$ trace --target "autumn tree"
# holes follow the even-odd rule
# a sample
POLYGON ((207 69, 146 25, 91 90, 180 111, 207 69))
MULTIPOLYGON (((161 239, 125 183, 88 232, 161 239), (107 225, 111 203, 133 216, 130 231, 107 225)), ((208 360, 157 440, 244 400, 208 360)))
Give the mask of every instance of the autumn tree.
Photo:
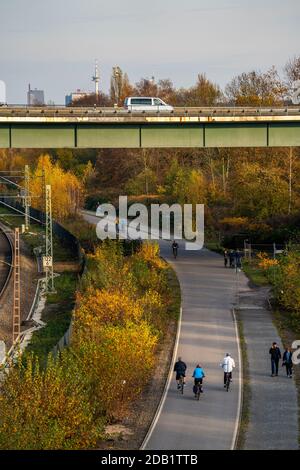
POLYGON ((77 303, 78 305, 75 312, 76 326, 78 328, 84 328, 86 332, 89 331, 92 337, 94 337, 94 333, 97 328, 97 326, 110 323, 110 324, 119 325, 124 324, 128 321, 141 322, 143 312, 141 307, 134 297, 127 292, 116 292, 108 290, 103 290, 90 288, 83 294, 78 294, 77 299, 77 303))
POLYGON ((135 85, 135 93, 139 96, 158 96, 158 86, 155 81, 154 77, 150 78, 152 79, 146 78, 141 78, 135 85))
POLYGON ((129 195, 152 194, 156 192, 157 182, 157 178, 153 170, 149 168, 145 168, 127 182, 125 187, 126 191, 129 195))
POLYGON ((103 92, 100 91, 97 96, 94 92, 86 95, 72 102, 71 106, 76 107, 92 107, 96 106, 101 107, 112 106, 113 104, 109 96, 103 92))
POLYGON ((172 105, 176 105, 176 90, 171 80, 169 79, 160 79, 158 82, 158 96, 162 99, 167 103, 172 105))
POLYGON ((297 247, 291 247, 291 249, 287 252, 285 256, 281 257, 278 268, 275 268, 275 276, 271 271, 272 280, 275 285, 275 294, 277 299, 286 310, 289 311, 295 322, 295 326, 299 331, 300 307, 300 273, 299 269, 300 261, 300 251, 295 248, 297 247))
POLYGON ((149 379, 154 364, 157 339, 150 326, 145 322, 137 323, 127 322, 123 325, 102 324, 94 328, 92 340, 90 334, 86 337, 82 329, 77 330, 74 335, 73 342, 76 352, 76 357, 85 373, 90 386, 91 393, 90 397, 92 406, 96 409, 97 413, 101 414, 111 419, 121 418, 128 409, 130 402, 136 399, 149 379))
POLYGON ((213 83, 207 79, 205 74, 198 74, 196 85, 188 90, 186 106, 214 106, 221 100, 222 96, 221 90, 218 85, 213 83))
POLYGON ((294 56, 293 58, 289 59, 284 68, 285 75, 289 86, 291 86, 294 81, 300 80, 300 55, 298 56, 294 56))
POLYGON ((127 286, 130 281, 130 276, 124 280, 124 274, 123 270, 124 266, 124 259, 121 244, 110 240, 107 240, 96 248, 94 253, 87 255, 87 270, 82 278, 81 285, 83 292, 92 286, 95 289, 99 288, 108 289, 118 289, 120 292, 122 285, 127 286))
POLYGON ((247 163, 240 166, 236 169, 235 180, 235 184, 231 186, 232 195, 236 212, 241 215, 253 217, 259 220, 276 215, 286 213, 288 206, 288 184, 284 177, 281 169, 275 167, 271 171, 267 168, 261 166, 257 163, 247 163))
POLYGON ((44 210, 43 204, 44 198, 44 192, 43 181, 41 177, 44 172, 46 184, 50 184, 52 188, 52 208, 54 217, 60 220, 67 218, 71 214, 76 214, 81 203, 83 194, 83 188, 82 184, 76 176, 70 172, 63 171, 59 164, 52 163, 50 156, 46 154, 39 157, 36 168, 33 172, 31 179, 30 188, 31 193, 34 195, 33 201, 33 205, 38 208, 44 210))
POLYGON ((123 72, 120 67, 114 67, 112 73, 110 83, 110 94, 111 102, 119 106, 123 106, 125 98, 134 94, 134 87, 130 83, 127 73, 123 72))
POLYGON ((225 92, 229 102, 237 106, 270 106, 282 104, 286 91, 286 87, 280 78, 276 69, 273 67, 264 73, 254 70, 250 72, 239 75, 233 78, 230 83, 226 85, 225 92))
POLYGON ((173 160, 166 178, 165 193, 171 197, 172 201, 182 204, 201 204, 206 202, 206 184, 205 179, 200 169, 191 168, 187 168, 179 164, 177 160, 173 158, 173 160))
POLYGON ((84 449, 95 446, 103 431, 103 424, 95 414, 87 393, 88 383, 70 352, 65 352, 59 360, 55 361, 49 356, 46 370, 41 369, 38 362, 31 357, 27 357, 26 362, 20 361, 18 365, 10 370, 9 375, 1 385, 0 404, 0 449, 26 450, 57 449, 84 449))
POLYGON ((198 74, 196 84, 188 89, 182 88, 176 91, 176 106, 187 106, 191 107, 206 106, 215 106, 221 101, 223 96, 220 87, 212 82, 207 78, 205 74, 201 73, 202 74, 198 74))
POLYGON ((0 171, 6 171, 8 172, 14 170, 24 170, 24 166, 26 163, 26 161, 23 156, 22 156, 20 151, 16 152, 12 150, 0 149, 0 171))

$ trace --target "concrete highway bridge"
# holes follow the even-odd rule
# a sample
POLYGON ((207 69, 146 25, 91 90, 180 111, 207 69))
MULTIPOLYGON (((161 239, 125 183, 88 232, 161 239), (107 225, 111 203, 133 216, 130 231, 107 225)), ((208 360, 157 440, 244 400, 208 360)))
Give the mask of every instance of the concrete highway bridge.
POLYGON ((182 148, 221 147, 257 147, 300 146, 300 107, 273 108, 233 107, 199 108, 174 108, 174 112, 131 112, 122 108, 74 107, 48 107, 2 106, 0 110, 0 148, 182 148))

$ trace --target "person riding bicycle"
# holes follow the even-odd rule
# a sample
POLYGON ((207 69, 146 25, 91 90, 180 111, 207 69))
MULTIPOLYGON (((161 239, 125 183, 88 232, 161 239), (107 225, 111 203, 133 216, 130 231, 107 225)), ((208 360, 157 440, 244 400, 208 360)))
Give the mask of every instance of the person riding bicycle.
POLYGON ((176 376, 177 386, 178 390, 180 387, 180 381, 181 377, 185 378, 185 375, 187 367, 185 363, 183 362, 181 357, 178 357, 178 361, 175 363, 174 368, 174 372, 176 372, 176 376))
POLYGON ((224 388, 226 388, 227 374, 229 374, 229 380, 232 381, 232 375, 233 369, 235 366, 235 362, 234 360, 229 353, 226 353, 225 358, 224 356, 223 362, 219 365, 223 368, 224 374, 224 388))
POLYGON ((192 377, 194 378, 194 386, 193 390, 196 398, 197 389, 197 385, 200 384, 200 393, 203 393, 202 387, 203 381, 203 379, 205 376, 204 370, 200 364, 197 364, 197 365, 194 370, 192 377))
POLYGON ((178 244, 175 239, 172 244, 172 248, 173 254, 176 258, 177 254, 179 245, 178 244))

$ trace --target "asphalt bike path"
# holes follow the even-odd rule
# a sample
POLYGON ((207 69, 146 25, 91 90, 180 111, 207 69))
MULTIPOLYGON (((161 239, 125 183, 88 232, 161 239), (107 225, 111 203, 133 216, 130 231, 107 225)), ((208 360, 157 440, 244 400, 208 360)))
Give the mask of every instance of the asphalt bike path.
MULTIPOLYGON (((174 267, 180 283, 182 295, 182 314, 177 354, 187 365, 186 383, 183 396, 178 392, 174 374, 170 382, 164 403, 152 431, 145 442, 145 449, 174 449, 183 450, 230 449, 234 447, 239 417, 241 380, 236 326, 232 313, 232 307, 236 300, 237 276, 234 269, 224 268, 222 256, 204 249, 197 251, 184 251, 182 241, 179 246, 177 260, 173 258, 170 242, 160 242, 162 256, 174 267), (226 392, 223 387, 223 371, 219 364, 227 351, 235 358, 236 365, 230 390, 226 392), (206 376, 200 401, 195 400, 193 392, 193 383, 192 373, 198 362, 203 366, 206 376)), ((247 288, 247 280, 243 273, 239 273, 239 289, 247 288)))
MULTIPOLYGON (((200 450, 209 449, 232 449, 235 443, 239 416, 241 383, 237 333, 232 311, 237 295, 236 289, 247 289, 247 279, 243 273, 239 274, 239 286, 237 286, 237 275, 234 269, 224 268, 222 256, 206 249, 191 251, 184 250, 184 241, 179 242, 178 258, 174 260, 170 241, 160 241, 161 254, 175 269, 180 284, 182 296, 182 313, 178 343, 177 357, 181 356, 187 366, 186 383, 183 396, 178 392, 174 374, 164 397, 162 406, 144 443, 144 449, 200 450), (228 351, 237 362, 229 392, 223 388, 223 371, 219 364, 228 351), (199 401, 194 399, 192 373, 198 362, 202 365, 206 374, 203 390, 199 401)), ((97 223, 99 218, 85 211, 84 218, 91 223, 97 223)))

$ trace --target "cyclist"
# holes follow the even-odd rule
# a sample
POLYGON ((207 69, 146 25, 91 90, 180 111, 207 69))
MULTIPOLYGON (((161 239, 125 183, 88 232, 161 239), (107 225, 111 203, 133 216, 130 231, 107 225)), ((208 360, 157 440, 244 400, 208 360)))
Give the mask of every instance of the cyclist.
POLYGON ((196 398, 197 389, 197 385, 200 384, 200 393, 203 393, 202 387, 203 381, 203 379, 205 376, 204 370, 200 364, 197 364, 197 365, 194 370, 192 378, 193 376, 194 380, 194 386, 193 390, 196 398))
POLYGON ((179 247, 178 243, 174 240, 172 244, 172 248, 173 254, 175 258, 177 257, 178 247, 179 247))
POLYGON ((226 388, 227 373, 228 375, 229 373, 229 378, 231 382, 232 380, 232 376, 233 368, 235 368, 235 362, 234 360, 229 353, 226 353, 226 354, 221 364, 219 365, 223 368, 224 374, 224 388, 226 388))
POLYGON ((178 361, 175 364, 174 368, 174 372, 176 372, 176 376, 177 386, 178 390, 180 387, 180 381, 181 377, 185 378, 185 373, 187 368, 186 364, 183 362, 181 357, 178 357, 178 361))

